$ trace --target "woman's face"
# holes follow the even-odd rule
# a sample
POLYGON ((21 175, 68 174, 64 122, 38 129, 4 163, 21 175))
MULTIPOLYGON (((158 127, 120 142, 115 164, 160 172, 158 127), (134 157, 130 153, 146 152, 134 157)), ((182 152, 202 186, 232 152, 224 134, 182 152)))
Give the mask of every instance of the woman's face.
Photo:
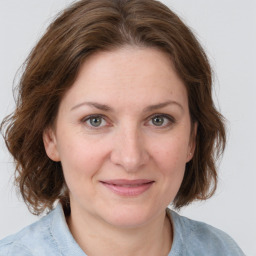
POLYGON ((191 122, 189 113, 187 92, 183 83, 176 73, 168 56, 160 51, 152 48, 144 48, 126 47, 109 52, 100 52, 90 56, 82 66, 74 84, 61 101, 54 129, 45 131, 44 136, 44 141, 47 154, 53 161, 61 161, 66 182, 70 192, 71 211, 73 215, 87 216, 115 226, 134 227, 143 225, 164 213, 166 208, 175 197, 182 182, 186 163, 192 158, 194 147, 194 139, 191 135, 191 122))

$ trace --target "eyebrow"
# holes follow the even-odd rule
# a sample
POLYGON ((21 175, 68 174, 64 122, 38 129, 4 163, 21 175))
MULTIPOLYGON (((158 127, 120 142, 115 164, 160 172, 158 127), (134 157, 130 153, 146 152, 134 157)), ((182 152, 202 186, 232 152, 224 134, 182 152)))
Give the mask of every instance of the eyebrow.
POLYGON ((103 111, 113 112, 113 109, 107 105, 94 102, 85 102, 78 104, 71 108, 71 111, 85 105, 87 106, 96 108, 103 111))
MULTIPOLYGON (((104 111, 110 112, 114 112, 114 109, 107 105, 94 102, 85 102, 78 104, 71 108, 71 112, 72 111, 82 106, 87 106, 91 107, 104 111)), ((169 105, 173 105, 173 104, 178 106, 179 107, 183 110, 184 110, 182 105, 179 103, 175 101, 167 101, 157 104, 151 105, 143 109, 143 112, 150 112, 159 109, 163 108, 169 105)))
POLYGON ((147 112, 148 112, 163 108, 169 105, 173 105, 173 104, 178 106, 179 107, 183 110, 184 110, 182 105, 179 103, 175 101, 167 101, 165 102, 153 105, 151 105, 147 107, 142 111, 147 112))

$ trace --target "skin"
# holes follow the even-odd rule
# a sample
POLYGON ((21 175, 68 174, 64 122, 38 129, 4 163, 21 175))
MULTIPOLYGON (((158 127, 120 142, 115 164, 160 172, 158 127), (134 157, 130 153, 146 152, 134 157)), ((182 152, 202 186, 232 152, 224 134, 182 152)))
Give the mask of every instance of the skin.
POLYGON ((187 92, 183 82, 178 76, 169 57, 158 49, 133 47, 129 46, 107 52, 99 52, 89 57, 82 66, 74 84, 61 101, 54 128, 50 128, 45 131, 43 136, 46 152, 52 160, 61 162, 66 182, 70 192, 71 214, 66 220, 74 237, 82 249, 90 255, 167 255, 171 248, 172 238, 172 229, 170 220, 166 217, 166 207, 173 201, 180 187, 184 174, 186 163, 191 160, 195 146, 195 140, 196 126, 192 130, 189 112, 187 92), (149 187, 144 192, 137 194, 131 189, 131 193, 119 195, 104 185, 103 181, 117 179, 132 181, 140 179, 151 181, 149 187))

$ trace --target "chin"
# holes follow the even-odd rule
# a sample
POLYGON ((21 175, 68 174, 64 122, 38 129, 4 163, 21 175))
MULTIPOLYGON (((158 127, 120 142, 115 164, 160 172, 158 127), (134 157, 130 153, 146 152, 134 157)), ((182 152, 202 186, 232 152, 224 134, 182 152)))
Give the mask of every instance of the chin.
POLYGON ((106 219, 105 220, 105 221, 114 226, 121 228, 137 228, 142 226, 145 225, 152 220, 157 213, 155 212, 149 211, 140 207, 131 207, 128 206, 117 209, 110 208, 108 212, 105 212, 105 216, 101 216, 106 219))

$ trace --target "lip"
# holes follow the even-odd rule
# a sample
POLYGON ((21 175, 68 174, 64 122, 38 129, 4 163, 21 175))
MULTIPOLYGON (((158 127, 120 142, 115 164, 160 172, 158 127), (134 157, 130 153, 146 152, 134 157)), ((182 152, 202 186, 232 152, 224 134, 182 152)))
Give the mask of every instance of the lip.
POLYGON ((154 182, 153 180, 143 179, 130 180, 122 179, 116 179, 114 180, 108 180, 100 181, 103 186, 104 186, 114 193, 121 196, 132 197, 138 196, 142 194, 148 190, 152 186, 154 182))

